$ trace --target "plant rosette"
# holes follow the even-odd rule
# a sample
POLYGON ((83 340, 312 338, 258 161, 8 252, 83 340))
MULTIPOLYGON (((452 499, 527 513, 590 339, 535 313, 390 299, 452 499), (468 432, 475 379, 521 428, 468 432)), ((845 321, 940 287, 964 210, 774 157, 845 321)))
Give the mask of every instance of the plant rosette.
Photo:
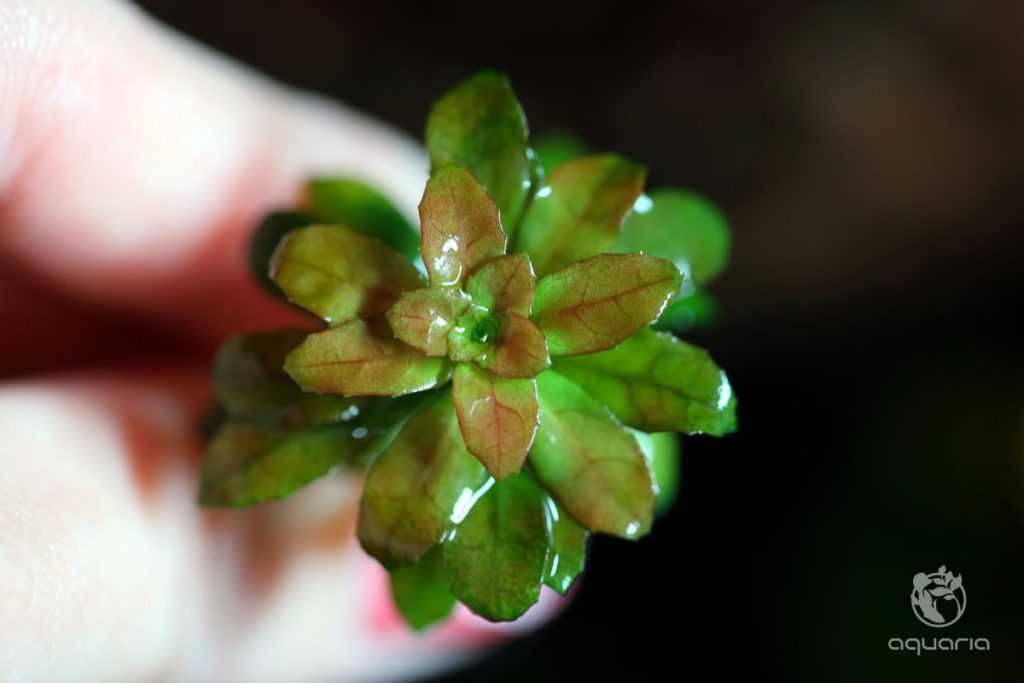
POLYGON ((420 234, 383 195, 353 179, 316 179, 308 183, 302 205, 294 211, 271 214, 254 234, 250 256, 255 275, 275 294, 323 320, 321 329, 263 333, 234 338, 219 351, 213 371, 219 408, 201 476, 201 504, 240 507, 281 498, 337 468, 367 468, 357 524, 360 545, 390 571, 394 603, 411 626, 420 630, 447 617, 458 600, 489 621, 515 620, 537 601, 543 584, 564 595, 583 569, 591 531, 636 540, 649 532, 654 516, 671 502, 678 475, 678 433, 723 435, 736 429, 736 400, 725 374, 704 351, 670 334, 695 322, 703 285, 724 268, 730 241, 725 221, 709 202, 691 192, 671 189, 644 195, 645 168, 614 154, 588 154, 577 144, 553 138, 530 146, 525 116, 505 76, 485 71, 456 86, 433 106, 426 133, 432 168, 419 208, 420 234))

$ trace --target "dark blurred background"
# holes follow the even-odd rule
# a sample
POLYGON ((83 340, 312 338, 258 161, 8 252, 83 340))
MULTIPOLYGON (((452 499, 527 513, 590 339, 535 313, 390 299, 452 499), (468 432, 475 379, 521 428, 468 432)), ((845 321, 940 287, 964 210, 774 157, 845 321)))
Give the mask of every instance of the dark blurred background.
POLYGON ((1021 218, 1024 214, 1024 3, 944 0, 789 3, 698 2, 446 3, 146 0, 139 4, 172 26, 289 84, 329 94, 420 137, 430 103, 443 90, 482 66, 508 71, 536 132, 572 129, 596 148, 618 151, 650 165, 650 186, 688 186, 704 192, 721 206, 734 227, 733 265, 712 288, 723 309, 717 327, 692 334, 729 372, 740 399, 741 433, 722 440, 687 438, 680 499, 652 536, 635 545, 600 537, 592 544, 590 568, 574 603, 554 624, 451 677, 457 681, 695 678, 750 674, 769 680, 844 681, 1019 681, 1024 625, 1024 373, 1021 366, 1021 218), (963 576, 970 603, 960 623, 941 631, 920 625, 908 604, 914 574, 944 565, 963 576), (892 653, 889 637, 988 637, 991 652, 892 653))

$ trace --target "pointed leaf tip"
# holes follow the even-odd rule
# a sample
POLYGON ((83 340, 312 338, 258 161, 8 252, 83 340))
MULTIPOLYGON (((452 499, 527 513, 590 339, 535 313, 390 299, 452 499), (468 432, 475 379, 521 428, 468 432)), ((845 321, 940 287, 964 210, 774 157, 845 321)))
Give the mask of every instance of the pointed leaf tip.
POLYGON ((506 76, 488 70, 477 74, 457 85, 436 102, 429 115, 426 133, 426 142, 433 170, 453 162, 466 167, 479 179, 499 208, 503 223, 510 231, 517 225, 530 189, 531 171, 526 118, 506 76))
POLYGON ((424 630, 448 617, 454 609, 456 600, 448 588, 442 545, 436 545, 413 564, 395 568, 390 571, 390 585, 393 602, 407 623, 416 631, 424 630))

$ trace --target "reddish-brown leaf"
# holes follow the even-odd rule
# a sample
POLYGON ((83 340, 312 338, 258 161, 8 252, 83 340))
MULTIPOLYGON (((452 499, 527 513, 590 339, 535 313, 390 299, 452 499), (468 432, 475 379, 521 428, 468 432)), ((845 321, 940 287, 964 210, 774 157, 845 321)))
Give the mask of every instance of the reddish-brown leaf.
POLYGON ((478 266, 489 259, 505 254, 506 237, 501 225, 497 207, 480 182, 464 167, 456 165, 445 165, 432 174, 419 207, 421 222, 421 252, 432 286, 447 286, 460 284, 478 266))
POLYGON ((450 375, 450 364, 447 359, 429 357, 417 350, 393 338, 386 324, 376 320, 372 325, 362 320, 354 320, 340 326, 310 335, 286 357, 284 369, 304 390, 322 393, 334 393, 348 396, 375 395, 397 396, 429 389, 446 382, 450 375))
POLYGON ((466 290, 476 304, 493 311, 512 311, 525 316, 530 315, 536 281, 531 261, 526 254, 516 254, 497 258, 485 264, 468 279, 466 290))
POLYGON ((461 431, 467 448, 488 470, 497 479, 501 479, 519 471, 531 447, 539 420, 536 383, 533 379, 506 379, 497 377, 469 363, 457 365, 453 379, 453 398, 461 431))
POLYGON ((516 313, 507 313, 503 318, 499 335, 499 343, 484 365, 492 372, 497 375, 510 378, 529 378, 535 376, 548 367, 551 363, 546 340, 540 329, 530 320, 516 313))
POLYGON ((614 346, 657 318, 681 286, 681 275, 673 264, 664 260, 639 254, 603 254, 573 264, 540 280, 536 292, 533 318, 547 337, 549 350, 552 356, 594 353, 614 346))
POLYGON ((458 318, 470 303, 468 297, 456 288, 428 288, 405 293, 388 311, 386 316, 391 329, 399 340, 418 348, 430 356, 445 356, 448 352, 447 335, 458 318))

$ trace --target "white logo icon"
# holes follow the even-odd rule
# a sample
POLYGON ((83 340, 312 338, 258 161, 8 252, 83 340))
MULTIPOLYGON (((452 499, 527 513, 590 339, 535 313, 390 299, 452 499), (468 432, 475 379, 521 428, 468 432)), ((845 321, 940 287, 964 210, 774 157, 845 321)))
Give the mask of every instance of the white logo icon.
POLYGON ((954 575, 946 570, 946 566, 940 566, 937 572, 916 574, 913 579, 914 588, 910 596, 911 605, 915 615, 922 623, 930 627, 941 628, 950 626, 960 619, 966 609, 966 595, 961 575, 954 575))

